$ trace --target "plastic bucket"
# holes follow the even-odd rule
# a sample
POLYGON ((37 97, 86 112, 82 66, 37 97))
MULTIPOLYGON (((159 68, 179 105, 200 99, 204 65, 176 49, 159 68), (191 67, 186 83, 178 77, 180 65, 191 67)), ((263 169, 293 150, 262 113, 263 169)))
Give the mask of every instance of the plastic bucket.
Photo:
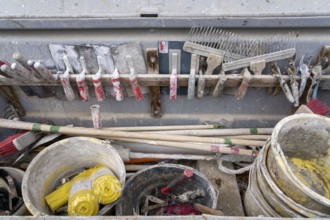
MULTIPOLYGON (((2 169, 4 170, 13 178, 14 182, 18 195, 22 196, 20 195, 22 194, 21 189, 22 182, 24 175, 24 171, 21 170, 16 168, 10 167, 0 167, 0 169, 2 169)), ((28 211, 24 203, 16 212, 11 215, 16 216, 28 215, 28 211)))
POLYGON ((37 155, 29 165, 24 176, 22 184, 22 195, 27 208, 34 216, 43 215, 50 215, 51 213, 45 201, 45 196, 54 190, 59 186, 62 178, 83 168, 87 168, 95 166, 97 164, 101 164, 111 169, 123 186, 124 186, 126 174, 124 164, 119 154, 108 142, 93 138, 81 137, 73 137, 62 140, 51 145, 37 155))
POLYGON ((244 197, 244 205, 246 213, 249 216, 266 216, 281 217, 275 211, 267 202, 260 191, 257 184, 256 171, 256 163, 254 163, 251 169, 249 176, 249 184, 244 197))
POLYGON ((133 215, 135 210, 140 210, 144 204, 146 195, 153 195, 154 190, 162 187, 167 185, 174 179, 183 173, 185 169, 191 169, 193 172, 193 176, 185 180, 181 183, 175 186, 171 191, 174 195, 178 195, 182 193, 187 191, 191 191, 199 189, 203 189, 205 193, 205 197, 201 198, 199 202, 200 203, 211 208, 215 209, 217 204, 217 195, 215 190, 212 185, 205 176, 195 169, 186 166, 174 164, 163 164, 161 165, 156 165, 140 171, 131 177, 129 179, 126 184, 121 198, 116 205, 116 215, 124 216, 133 215))
POLYGON ((306 208, 330 215, 330 182, 329 178, 330 162, 330 120, 329 118, 311 114, 300 114, 287 117, 278 123, 272 132, 271 143, 267 156, 267 167, 270 174, 271 178, 282 191, 289 197, 306 208), (299 161, 303 161, 300 168, 290 163, 287 158, 294 158, 299 161), (314 164, 312 172, 305 172, 308 163, 314 164), (303 172, 304 178, 296 176, 303 172))
MULTIPOLYGON (((257 164, 258 162, 259 164, 259 169, 261 173, 262 180, 259 182, 264 181, 265 185, 269 187, 271 190, 269 195, 268 196, 266 192, 263 197, 268 197, 266 196, 272 197, 275 201, 273 204, 274 206, 278 205, 276 201, 280 202, 284 203, 287 207, 296 213, 303 216, 312 218, 319 217, 324 217, 327 215, 326 214, 319 212, 315 210, 309 209, 296 202, 291 198, 284 193, 276 184, 272 178, 270 174, 266 165, 267 157, 267 153, 269 152, 270 146, 270 142, 267 142, 262 151, 262 157, 258 158, 257 164)), ((289 215, 291 213, 286 211, 285 215, 289 215)), ((295 217, 296 215, 292 216, 290 217, 295 217)))

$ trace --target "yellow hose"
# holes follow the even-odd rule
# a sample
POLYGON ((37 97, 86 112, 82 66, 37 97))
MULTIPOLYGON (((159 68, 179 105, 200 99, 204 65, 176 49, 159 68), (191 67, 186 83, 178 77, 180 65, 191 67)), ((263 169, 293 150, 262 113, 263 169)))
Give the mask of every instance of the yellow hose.
POLYGON ((92 168, 82 172, 76 176, 71 180, 64 184, 54 191, 46 196, 45 198, 46 202, 52 211, 53 212, 59 208, 65 205, 68 201, 69 194, 71 186, 76 182, 80 180, 84 179, 90 176, 92 172, 96 169, 92 168))
POLYGON ((84 179, 84 180, 79 181, 72 185, 68 202, 68 215, 71 216, 94 216, 98 213, 99 207, 98 202, 96 197, 91 189, 90 181, 88 179, 84 179))
MULTIPOLYGON (((94 167, 86 170, 79 174, 71 180, 64 184, 60 187, 45 197, 46 202, 50 208, 53 212, 59 208, 63 206, 70 200, 72 202, 71 207, 72 208, 70 212, 74 214, 75 213, 83 213, 84 211, 72 211, 78 209, 83 210, 85 206, 82 205, 80 209, 78 204, 86 204, 81 201, 90 201, 92 208, 88 210, 95 210, 94 203, 94 197, 96 201, 102 204, 108 204, 115 201, 120 197, 121 193, 122 185, 118 179, 109 168, 103 166, 98 164, 94 167), (90 191, 77 194, 76 196, 72 195, 74 197, 69 200, 69 194, 72 190, 72 188, 77 182, 83 180, 90 182, 90 191), (93 195, 92 197, 91 192, 93 195)), ((85 211, 87 213, 95 213, 90 211, 89 212, 85 211)))
POLYGON ((96 169, 96 170, 91 176, 90 178, 92 182, 92 187, 93 191, 101 204, 107 204, 111 203, 115 201, 120 197, 121 193, 121 189, 122 187, 120 182, 118 179, 112 172, 109 168, 104 167, 100 167, 96 169))

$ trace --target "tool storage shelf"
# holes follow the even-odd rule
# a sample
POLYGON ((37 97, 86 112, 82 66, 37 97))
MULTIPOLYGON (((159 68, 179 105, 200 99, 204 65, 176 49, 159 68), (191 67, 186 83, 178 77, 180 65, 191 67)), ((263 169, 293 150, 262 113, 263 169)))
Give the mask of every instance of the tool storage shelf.
MULTIPOLYGON (((225 73, 226 81, 220 95, 214 97, 211 92, 221 79, 220 68, 216 69, 209 75, 204 75, 204 95, 197 97, 198 84, 201 80, 198 70, 206 68, 206 59, 192 58, 192 54, 183 50, 184 43, 188 38, 191 27, 198 26, 219 28, 239 35, 249 39, 269 39, 292 32, 297 33, 295 44, 295 67, 304 54, 305 60, 312 56, 311 66, 317 64, 319 54, 324 46, 330 46, 330 4, 324 0, 309 1, 305 0, 266 1, 252 0, 234 0, 230 1, 222 0, 185 0, 179 1, 167 0, 113 1, 92 0, 78 1, 74 0, 58 1, 36 0, 32 1, 23 0, 2 2, 0 17, 0 60, 9 66, 14 62, 13 53, 19 53, 33 64, 40 62, 52 74, 49 80, 40 78, 34 81, 26 79, 24 70, 14 79, 0 75, 0 114, 6 116, 6 107, 10 104, 16 108, 23 121, 39 122, 51 121, 55 124, 92 127, 90 105, 100 104, 103 127, 203 124, 219 124, 224 128, 265 128, 272 127, 285 116, 293 113, 297 109, 288 100, 282 91, 277 95, 269 94, 269 89, 279 87, 279 79, 271 74, 271 66, 268 62, 260 75, 252 73, 245 96, 237 101, 236 94, 244 79, 241 69, 225 73), (84 56, 89 74, 85 74, 85 81, 90 93, 89 99, 84 101, 80 100, 77 79, 83 68, 78 56, 84 56), (103 87, 103 101, 97 99, 93 81, 94 77, 99 70, 98 61, 100 54, 106 59, 113 57, 113 65, 105 62, 99 79, 103 87), (130 66, 125 62, 126 55, 130 55, 134 62, 137 82, 141 87, 142 97, 137 101, 131 86, 130 66), (75 98, 70 100, 64 95, 62 77, 67 69, 62 55, 67 55, 72 68, 66 79, 72 86, 75 98), (113 93, 114 82, 118 83, 112 74, 114 70, 108 66, 114 67, 126 64, 126 68, 119 69, 119 81, 125 92, 122 100, 118 102, 113 93), (174 99, 169 87, 173 85, 171 75, 174 65, 177 69, 177 91, 174 99), (136 53, 120 46, 129 43, 138 44, 140 50, 136 53), (156 68, 150 61, 150 50, 157 53, 156 68), (187 97, 189 83, 193 77, 194 95, 187 97), (193 59, 199 60, 198 68, 194 69, 193 59), (193 68, 196 75, 189 77, 193 68)), ((318 99, 330 106, 330 73, 324 73, 320 78, 318 99)), ((239 216, 218 217, 203 215, 193 219, 245 219, 239 216)), ((290 76, 283 74, 282 79, 290 86, 291 80, 301 83, 301 75, 290 76)), ((276 61, 282 73, 284 73, 289 62, 289 58, 276 61)), ((305 91, 299 104, 305 104, 307 91, 313 82, 308 78, 305 91)), ((2 139, 11 132, 0 127, 0 135, 2 139)), ((166 219, 192 219, 188 216, 166 217, 166 219)), ((47 216, 40 218, 51 219, 63 219, 64 217, 47 216)), ((117 219, 127 219, 132 217, 111 216, 117 219)), ((153 219, 153 217, 139 216, 139 219, 153 219)), ((90 219, 102 219, 107 217, 98 216, 90 219)), ((19 218, 31 219, 27 217, 9 217, 12 219, 19 218)), ((266 220, 271 218, 259 217, 266 220)))

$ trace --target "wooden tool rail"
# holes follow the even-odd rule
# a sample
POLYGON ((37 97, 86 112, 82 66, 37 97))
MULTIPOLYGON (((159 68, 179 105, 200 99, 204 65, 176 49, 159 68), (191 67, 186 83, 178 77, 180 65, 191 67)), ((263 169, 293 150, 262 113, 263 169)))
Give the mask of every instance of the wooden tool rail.
MULTIPOLYGON (((169 86, 170 82, 170 75, 158 75, 142 74, 138 74, 137 77, 138 81, 141 86, 169 86)), ((269 75, 253 75, 251 80, 249 84, 250 87, 273 87, 278 85, 278 79, 273 76, 269 75)), ((43 82, 11 82, 7 79, 6 82, 1 81, 2 77, 0 77, 1 85, 27 85, 31 86, 36 85, 61 85, 58 79, 55 83, 43 82)), ((226 87, 235 87, 239 86, 242 81, 243 77, 242 75, 227 75, 226 87)), ((206 86, 215 86, 219 79, 219 75, 205 75, 206 86)), ((178 82, 178 86, 187 86, 188 84, 189 75, 178 75, 177 78, 178 82)), ((126 86, 130 86, 129 78, 129 74, 120 74, 120 83, 126 86)), ((102 81, 104 86, 112 86, 111 75, 102 75, 102 81)), ((321 77, 320 88, 325 81, 330 81, 330 75, 325 75, 321 77)), ((70 74, 70 81, 72 85, 76 85, 76 77, 79 75, 70 74)), ((86 83, 92 87, 92 75, 86 75, 86 83)), ((290 82, 289 76, 283 75, 283 80, 290 82)), ((198 80, 198 76, 196 76, 196 83, 198 80)), ((299 81, 300 77, 295 78, 299 81)))

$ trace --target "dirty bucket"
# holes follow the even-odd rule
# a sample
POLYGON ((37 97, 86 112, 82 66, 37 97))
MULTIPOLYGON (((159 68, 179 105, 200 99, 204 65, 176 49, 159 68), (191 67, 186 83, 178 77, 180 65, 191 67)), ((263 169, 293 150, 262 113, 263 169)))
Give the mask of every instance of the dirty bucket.
POLYGON ((244 205, 246 213, 249 216, 267 216, 280 217, 267 202, 264 198, 260 191, 257 184, 256 171, 256 164, 254 163, 251 168, 251 170, 249 176, 249 182, 244 198, 244 205))
MULTIPOLYGON (((282 217, 329 217, 329 213, 330 209, 327 205, 327 198, 313 190, 314 185, 300 182, 291 169, 291 164, 287 162, 287 156, 292 157, 292 155, 299 158, 303 157, 307 160, 312 160, 313 158, 318 158, 317 162, 322 161, 321 157, 328 157, 328 151, 330 143, 330 126, 329 119, 327 118, 311 114, 301 114, 288 117, 279 122, 273 130, 272 137, 265 145, 255 161, 251 169, 248 190, 246 191, 244 203, 246 212, 249 216, 263 215, 273 217, 281 216, 282 217), (308 148, 307 145, 314 146, 308 148)), ((324 187, 326 191, 329 185, 324 187)), ((313 180, 310 182, 314 183, 317 181, 313 180)), ((330 162, 327 158, 325 161, 330 162)), ((326 165, 324 163, 319 165, 326 165)))
POLYGON ((247 189, 245 193, 244 202, 245 211, 248 216, 260 216, 258 215, 273 217, 308 217, 326 217, 327 215, 314 210, 309 209, 297 203, 287 196, 285 194, 275 183, 272 179, 268 171, 266 164, 267 153, 270 147, 270 142, 269 140, 263 148, 255 162, 251 168, 250 173, 249 180, 249 184, 247 189))
POLYGON ((271 177, 279 188, 289 197, 306 208, 330 215, 330 120, 329 118, 311 114, 300 114, 287 117, 279 122, 274 129, 271 138, 271 145, 267 154, 267 167, 271 177), (293 161, 298 161, 298 164, 293 161))
POLYGON ((22 189, 23 198, 27 208, 34 216, 43 215, 50 215, 51 212, 45 201, 44 197, 57 188, 60 184, 62 178, 79 170, 82 168, 87 168, 95 166, 97 164, 101 164, 106 167, 110 168, 122 184, 124 185, 126 176, 124 164, 119 154, 108 142, 93 138, 81 137, 73 137, 62 140, 51 145, 37 155, 29 165, 23 178, 22 189))
POLYGON ((281 216, 294 217, 298 217, 300 216, 313 218, 318 217, 326 217, 327 215, 318 211, 307 208, 296 202, 291 198, 284 193, 276 184, 269 173, 268 168, 266 164, 267 158, 267 154, 270 148, 270 141, 268 141, 262 150, 261 155, 256 161, 258 172, 261 175, 258 175, 258 183, 260 187, 264 197, 269 203, 281 216))
POLYGON ((175 186, 171 191, 172 194, 177 195, 187 191, 191 191, 199 189, 203 189, 205 193, 205 197, 201 198, 199 202, 200 203, 211 208, 216 209, 217 201, 217 195, 215 190, 212 185, 205 176, 195 169, 186 166, 174 164, 164 164, 160 165, 156 165, 140 171, 131 177, 126 184, 121 198, 116 205, 116 215, 125 216, 132 215, 142 209, 145 201, 145 195, 153 195, 154 191, 163 187, 182 174, 184 170, 189 169, 193 171, 193 176, 185 180, 181 183, 175 186))
MULTIPOLYGON (((8 167, 0 167, 0 169, 5 170, 8 174, 10 176, 13 178, 14 182, 18 195, 22 195, 21 188, 22 182, 24 175, 24 171, 21 170, 16 168, 8 167)), ((29 214, 27 209, 24 203, 18 210, 11 215, 16 216, 28 215, 29 214)))

